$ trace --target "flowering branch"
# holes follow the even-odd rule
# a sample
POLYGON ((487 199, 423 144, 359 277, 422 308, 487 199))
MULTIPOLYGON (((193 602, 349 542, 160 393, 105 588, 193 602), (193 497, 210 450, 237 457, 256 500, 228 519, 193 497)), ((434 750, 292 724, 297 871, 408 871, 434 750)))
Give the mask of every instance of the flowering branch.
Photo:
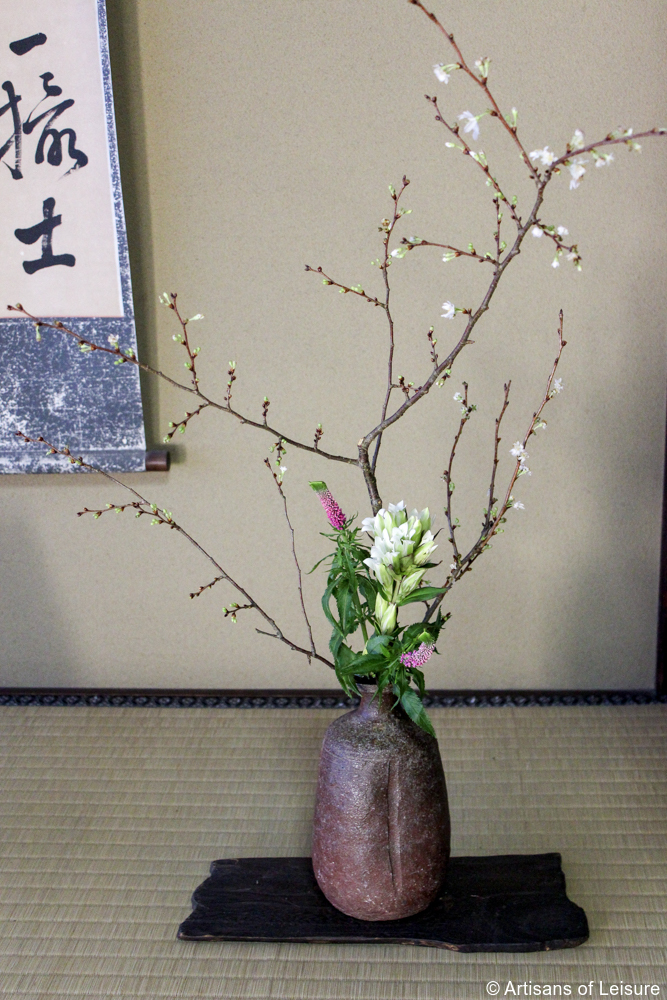
POLYGON ((493 258, 490 254, 482 255, 476 252, 471 244, 468 251, 448 245, 422 239, 418 240, 412 240, 407 238, 403 238, 402 243, 407 245, 408 250, 421 246, 431 246, 444 249, 449 252, 443 255, 443 261, 447 262, 452 259, 463 256, 472 258, 484 263, 489 263, 497 266, 498 260, 493 258))
POLYGON ((269 459, 265 457, 264 462, 270 471, 283 503, 284 513, 285 517, 291 536, 291 540, 292 552, 297 574, 297 586, 300 603, 308 635, 310 646, 310 655, 307 656, 310 663, 311 656, 317 655, 311 627, 304 601, 302 585, 302 574, 296 551, 295 542, 295 532, 289 516, 286 496, 284 493, 282 483, 282 477, 286 469, 281 465, 279 469, 279 474, 275 472, 269 459))
MULTIPOLYGON (((429 621, 453 585, 466 573, 471 571, 473 564, 482 553, 490 547, 490 539, 504 530, 501 525, 505 523, 508 510, 512 507, 522 510, 524 506, 520 501, 516 501, 511 493, 518 478, 523 475, 530 475, 530 471, 526 465, 528 456, 525 450, 527 442, 536 431, 545 425, 541 418, 544 409, 550 400, 562 391, 561 380, 555 377, 563 350, 567 343, 563 338, 563 313, 561 309, 559 316, 558 341, 558 352, 549 375, 544 396, 538 410, 533 413, 529 428, 522 441, 518 441, 510 452, 517 460, 503 501, 500 508, 493 508, 491 492, 489 496, 489 510, 485 512, 485 519, 480 536, 465 556, 457 561, 457 565, 446 579, 441 593, 436 596, 429 606, 423 618, 424 623, 429 621)), ((509 383, 505 387, 504 403, 496 423, 494 458, 494 470, 492 474, 492 487, 495 487, 495 475, 500 423, 508 404, 509 383)))
POLYGON ((476 408, 477 407, 468 403, 468 384, 463 382, 463 394, 455 393, 454 400, 461 403, 461 418, 459 427, 455 435, 447 467, 442 476, 447 488, 447 501, 445 511, 449 529, 449 540, 452 546, 456 565, 460 560, 460 554, 455 537, 455 531, 458 526, 458 519, 452 521, 452 497, 454 486, 451 476, 455 453, 465 425, 476 408))
POLYGON ((323 275, 323 284, 334 287, 339 289, 341 293, 351 293, 367 301, 375 306, 384 308, 384 304, 378 298, 367 295, 361 286, 347 286, 339 283, 324 273, 322 267, 315 268, 305 264, 305 271, 323 275))
POLYGON ((504 117, 488 86, 488 70, 490 59, 478 60, 477 67, 479 71, 479 76, 468 66, 452 33, 447 32, 434 13, 428 11, 420 0, 408 0, 408 2, 418 7, 436 26, 447 39, 455 51, 458 61, 457 69, 463 70, 473 82, 482 89, 493 108, 489 115, 498 119, 516 144, 523 160, 530 172, 533 179, 537 181, 537 174, 530 161, 526 150, 518 136, 516 124, 513 124, 504 117))
MULTIPOLYGON (((269 425, 266 419, 268 400, 265 400, 262 422, 255 421, 234 409, 229 402, 220 403, 206 396, 200 389, 178 382, 163 372, 137 359, 130 348, 123 353, 117 342, 112 346, 106 347, 89 340, 59 321, 52 323, 39 318, 28 312, 20 303, 15 306, 7 305, 8 311, 19 312, 32 322, 39 329, 52 329, 72 337, 78 342, 85 354, 97 351, 115 356, 117 364, 132 363, 140 369, 158 377, 174 387, 194 395, 203 401, 205 405, 217 410, 226 412, 234 417, 242 424, 263 430, 280 438, 292 447, 317 454, 326 459, 352 465, 358 464, 356 459, 328 453, 319 448, 311 446, 292 438, 269 425)), ((175 429, 181 425, 175 425, 175 429)))
MULTIPOLYGON (((135 516, 150 515, 154 525, 166 525, 180 534, 204 556, 217 570, 220 578, 231 584, 247 601, 246 607, 252 608, 260 615, 271 629, 270 633, 256 628, 257 632, 279 639, 292 650, 314 658, 333 668, 333 663, 312 650, 306 650, 286 637, 276 622, 226 570, 180 525, 174 521, 171 513, 158 507, 134 489, 99 467, 87 463, 80 457, 73 456, 68 447, 59 448, 49 442, 41 436, 32 438, 21 432, 15 432, 17 436, 27 443, 36 443, 46 445, 49 450, 46 454, 58 454, 67 457, 72 465, 99 473, 112 482, 126 490, 134 496, 135 500, 125 505, 118 506, 109 504, 104 508, 96 510, 85 509, 77 515, 92 514, 96 519, 112 510, 121 513, 130 507, 136 511, 135 516)), ((237 605, 236 610, 242 609, 237 605)))

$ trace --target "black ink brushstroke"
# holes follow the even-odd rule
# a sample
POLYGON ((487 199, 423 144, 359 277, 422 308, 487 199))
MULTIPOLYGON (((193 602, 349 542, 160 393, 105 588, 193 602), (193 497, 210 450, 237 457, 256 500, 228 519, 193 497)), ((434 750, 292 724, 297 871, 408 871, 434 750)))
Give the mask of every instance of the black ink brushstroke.
POLYGON ((56 85, 51 85, 50 82, 54 77, 53 73, 48 72, 40 75, 40 77, 43 81, 43 86, 46 96, 58 96, 62 94, 62 88, 56 85))
POLYGON ((22 95, 17 95, 11 81, 5 81, 2 85, 2 89, 6 91, 9 100, 7 104, 0 108, 0 117, 8 111, 11 111, 13 122, 13 132, 9 139, 0 147, 0 160, 2 160, 13 143, 15 148, 15 162, 13 167, 5 163, 14 180, 22 179, 21 162, 22 128, 18 106, 22 95))
POLYGON ((52 246, 53 229, 62 223, 62 215, 54 216, 55 199, 51 197, 44 200, 43 205, 43 221, 31 227, 24 229, 16 229, 14 235, 21 242, 28 245, 32 245, 42 238, 42 255, 39 259, 23 262, 23 267, 26 272, 31 275, 44 268, 60 265, 71 267, 75 266, 76 258, 70 254, 53 255, 52 246))
POLYGON ((33 35, 13 42, 9 44, 10 51, 19 56, 25 55, 35 47, 46 43, 47 37, 44 33, 40 32, 33 35))
POLYGON ((23 126, 24 134, 29 135, 43 119, 48 118, 37 145, 35 163, 40 164, 44 162, 44 151, 47 138, 51 140, 46 159, 50 165, 59 166, 62 162, 62 140, 64 136, 68 135, 68 155, 75 161, 74 170, 84 167, 88 162, 88 156, 82 151, 76 148, 76 133, 72 128, 67 128, 61 131, 51 127, 54 120, 75 103, 74 99, 68 99, 41 114, 34 119, 30 116, 23 126))

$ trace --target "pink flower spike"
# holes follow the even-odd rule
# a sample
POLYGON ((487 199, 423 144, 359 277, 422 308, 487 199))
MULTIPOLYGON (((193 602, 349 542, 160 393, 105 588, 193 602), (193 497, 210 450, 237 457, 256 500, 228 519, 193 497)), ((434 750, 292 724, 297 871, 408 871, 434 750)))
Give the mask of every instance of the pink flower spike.
POLYGON ((419 668, 429 661, 432 655, 435 645, 422 642, 418 649, 411 652, 401 654, 400 659, 401 663, 409 669, 419 668))
POLYGON ((310 482, 311 488, 316 492, 325 511, 328 519, 332 527, 336 530, 340 530, 344 527, 346 519, 344 513, 324 482, 320 481, 310 482))

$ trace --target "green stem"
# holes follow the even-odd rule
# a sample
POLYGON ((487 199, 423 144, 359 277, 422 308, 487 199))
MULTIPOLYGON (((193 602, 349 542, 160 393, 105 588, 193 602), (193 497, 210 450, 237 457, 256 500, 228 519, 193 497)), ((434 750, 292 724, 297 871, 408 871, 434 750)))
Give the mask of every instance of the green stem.
POLYGON ((353 599, 359 617, 359 621, 364 641, 365 646, 368 641, 368 636, 364 617, 359 597, 356 579, 356 575, 350 562, 349 553, 346 546, 345 551, 345 560, 349 579, 352 587, 353 599))

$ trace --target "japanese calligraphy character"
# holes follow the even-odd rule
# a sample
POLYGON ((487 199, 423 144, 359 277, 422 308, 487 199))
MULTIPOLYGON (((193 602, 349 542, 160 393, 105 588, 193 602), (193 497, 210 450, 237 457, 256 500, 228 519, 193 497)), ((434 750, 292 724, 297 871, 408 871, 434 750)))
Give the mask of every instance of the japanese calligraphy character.
POLYGON ((14 158, 14 167, 6 164, 14 180, 22 179, 21 164, 22 126, 17 104, 22 100, 21 95, 17 95, 11 81, 5 81, 2 85, 2 89, 6 91, 9 99, 7 104, 0 108, 0 118, 8 111, 11 111, 13 122, 13 132, 10 138, 0 148, 0 159, 1 161, 13 143, 15 148, 14 158))
POLYGON ((25 55, 35 47, 46 43, 47 37, 44 33, 40 32, 31 36, 9 43, 10 50, 15 54, 19 56, 25 55))
POLYGON ((71 267, 75 265, 76 259, 72 254, 53 255, 52 238, 54 228, 62 224, 62 215, 54 216, 55 198, 47 198, 43 203, 43 221, 27 229, 15 229, 15 235, 18 240, 27 245, 32 245, 42 238, 42 255, 39 259, 23 262, 23 267, 26 272, 31 275, 44 268, 60 265, 71 267))

